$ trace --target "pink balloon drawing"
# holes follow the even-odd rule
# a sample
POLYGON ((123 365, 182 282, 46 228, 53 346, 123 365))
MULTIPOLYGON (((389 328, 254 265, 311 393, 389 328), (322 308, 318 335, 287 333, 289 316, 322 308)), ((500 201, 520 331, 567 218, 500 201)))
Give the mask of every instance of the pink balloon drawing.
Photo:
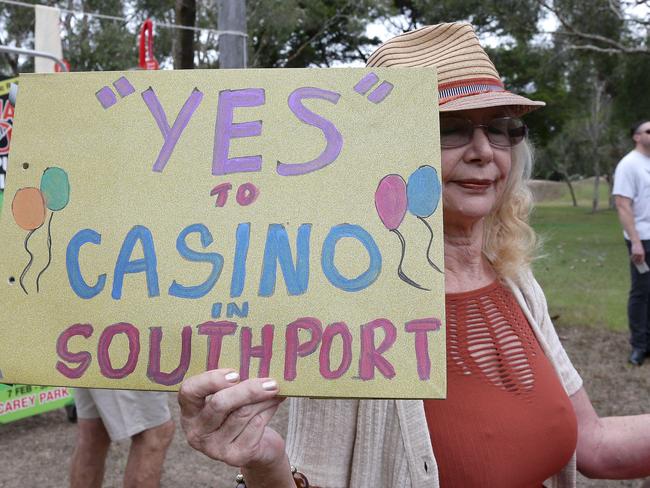
POLYGON ((391 231, 396 230, 400 225, 405 215, 407 208, 406 184, 403 178, 398 175, 392 174, 384 177, 380 182, 375 193, 375 203, 378 214, 382 222, 387 229, 391 231))
POLYGON ((400 279, 406 283, 419 289, 429 291, 429 289, 423 287, 411 279, 403 272, 402 267, 405 254, 406 242, 404 238, 398 229, 404 218, 408 206, 406 182, 400 175, 394 174, 389 174, 380 181, 375 192, 375 206, 379 217, 383 225, 397 236, 401 245, 401 255, 398 267, 398 275, 400 279))

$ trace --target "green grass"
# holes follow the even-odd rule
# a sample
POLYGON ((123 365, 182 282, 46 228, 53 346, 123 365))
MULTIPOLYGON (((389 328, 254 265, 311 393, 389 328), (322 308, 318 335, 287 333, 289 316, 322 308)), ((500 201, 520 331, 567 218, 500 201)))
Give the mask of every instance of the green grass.
POLYGON ((593 214, 589 213, 590 206, 585 205, 576 208, 553 201, 538 204, 533 214, 532 225, 542 237, 544 244, 542 257, 536 260, 533 266, 536 277, 545 291, 551 316, 559 316, 553 321, 560 325, 574 325, 604 327, 613 330, 627 330, 626 304, 629 285, 629 262, 616 212, 612 210, 604 210, 593 214))

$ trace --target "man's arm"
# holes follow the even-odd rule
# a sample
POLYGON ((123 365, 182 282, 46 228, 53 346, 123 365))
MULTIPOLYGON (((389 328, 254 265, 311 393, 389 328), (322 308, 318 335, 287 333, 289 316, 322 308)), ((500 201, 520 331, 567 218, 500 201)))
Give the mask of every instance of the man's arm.
POLYGON ((635 225, 634 216, 632 206, 632 199, 618 195, 615 195, 615 202, 619 218, 620 221, 631 242, 631 258, 634 263, 639 264, 643 263, 645 259, 645 252, 637 231, 635 225))

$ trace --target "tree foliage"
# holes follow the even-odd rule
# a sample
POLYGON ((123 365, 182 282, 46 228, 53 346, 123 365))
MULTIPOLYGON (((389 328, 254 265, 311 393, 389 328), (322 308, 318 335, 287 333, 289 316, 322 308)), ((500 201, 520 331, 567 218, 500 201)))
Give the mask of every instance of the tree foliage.
MULTIPOLYGON (((466 20, 474 25, 481 38, 489 44, 488 50, 507 87, 534 99, 545 101, 548 106, 527 116, 538 154, 537 174, 544 177, 611 175, 615 163, 630 146, 626 128, 635 120, 650 117, 650 97, 645 95, 650 77, 649 20, 637 10, 641 5, 650 10, 650 0, 438 0, 247 0, 248 65, 252 67, 326 67, 364 62, 381 40, 368 34, 368 25, 384 22, 393 31, 407 30, 430 24, 453 20, 466 20)), ((74 70, 121 70, 135 67, 138 60, 137 45, 139 25, 148 17, 158 23, 155 34, 155 56, 163 67, 181 66, 181 45, 185 46, 184 63, 200 68, 218 68, 217 0, 43 0, 39 2, 65 9, 127 17, 125 22, 63 13, 62 34, 64 53, 74 70), (186 35, 182 42, 178 31, 163 27, 161 23, 174 24, 177 20, 177 7, 187 1, 196 8, 195 26, 212 30, 186 35)), ((0 3, 0 43, 33 48, 34 10, 0 3)), ((32 70, 33 61, 0 54, 0 72, 9 75, 32 70)))
POLYGON ((540 14, 540 5, 533 0, 397 0, 394 3, 401 13, 409 18, 409 26, 414 27, 429 24, 433 24, 458 20, 464 20, 474 25, 479 33, 490 33, 496 35, 508 35, 519 41, 527 42, 537 31, 536 27, 540 14))
POLYGON ((329 67, 333 65, 366 60, 368 50, 363 48, 376 46, 380 43, 379 39, 368 37, 365 32, 368 23, 386 16, 392 11, 388 2, 365 0, 248 0, 248 27, 250 39, 250 65, 258 67, 304 67, 308 66, 329 67))

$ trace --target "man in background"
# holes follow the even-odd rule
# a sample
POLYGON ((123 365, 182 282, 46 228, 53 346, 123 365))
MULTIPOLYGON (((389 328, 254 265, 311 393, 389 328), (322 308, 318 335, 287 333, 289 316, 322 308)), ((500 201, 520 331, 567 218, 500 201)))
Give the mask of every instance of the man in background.
POLYGON ((70 488, 101 488, 104 475, 105 462, 111 441, 117 441, 131 438, 131 444, 124 476, 124 488, 159 488, 163 463, 175 429, 168 406, 168 394, 164 392, 150 392, 119 390, 75 389, 75 403, 77 408, 78 424, 77 440, 70 467, 70 488))
POLYGON ((628 361, 635 366, 641 366, 645 358, 650 352, 650 274, 648 266, 650 251, 650 119, 633 124, 631 131, 631 135, 636 147, 622 158, 615 171, 613 192, 620 221, 624 230, 624 235, 630 258, 631 285, 628 302, 628 316, 630 332, 630 342, 632 349, 628 361))

